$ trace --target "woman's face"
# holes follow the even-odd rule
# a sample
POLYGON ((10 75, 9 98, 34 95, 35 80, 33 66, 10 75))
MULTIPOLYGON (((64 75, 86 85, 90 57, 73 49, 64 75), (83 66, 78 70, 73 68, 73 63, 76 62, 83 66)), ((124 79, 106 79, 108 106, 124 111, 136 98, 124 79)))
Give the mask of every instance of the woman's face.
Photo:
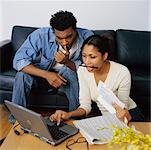
POLYGON ((88 66, 87 69, 89 72, 96 72, 100 71, 102 67, 104 62, 107 58, 108 53, 104 53, 106 54, 102 55, 95 46, 86 44, 83 48, 82 54, 82 58, 85 65, 88 66), (96 68, 93 68, 94 67, 96 68))

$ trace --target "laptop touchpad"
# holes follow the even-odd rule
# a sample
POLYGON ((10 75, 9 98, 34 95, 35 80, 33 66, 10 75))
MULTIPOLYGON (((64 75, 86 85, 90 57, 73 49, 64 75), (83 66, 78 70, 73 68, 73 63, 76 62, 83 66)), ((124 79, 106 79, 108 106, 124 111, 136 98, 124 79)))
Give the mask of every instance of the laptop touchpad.
MULTIPOLYGON (((72 127, 71 125, 67 125, 62 127, 59 129, 67 133, 71 133, 69 134, 74 133, 75 133, 75 127, 72 127)), ((77 130, 78 130, 78 129, 77 128, 77 130)))

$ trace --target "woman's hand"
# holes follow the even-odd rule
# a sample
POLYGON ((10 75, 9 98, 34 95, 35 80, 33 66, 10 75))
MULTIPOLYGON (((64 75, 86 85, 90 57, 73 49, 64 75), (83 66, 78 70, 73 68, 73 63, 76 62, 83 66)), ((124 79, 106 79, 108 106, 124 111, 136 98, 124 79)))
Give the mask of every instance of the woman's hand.
POLYGON ((49 117, 49 119, 53 121, 57 121, 58 126, 62 120, 67 120, 71 117, 70 112, 66 112, 61 110, 57 110, 56 112, 49 117))
POLYGON ((115 102, 114 104, 111 105, 115 108, 116 112, 116 114, 117 118, 118 118, 123 121, 125 121, 124 117, 125 119, 126 117, 129 122, 131 119, 131 115, 130 115, 128 110, 124 108, 123 110, 119 105, 118 106, 115 102))

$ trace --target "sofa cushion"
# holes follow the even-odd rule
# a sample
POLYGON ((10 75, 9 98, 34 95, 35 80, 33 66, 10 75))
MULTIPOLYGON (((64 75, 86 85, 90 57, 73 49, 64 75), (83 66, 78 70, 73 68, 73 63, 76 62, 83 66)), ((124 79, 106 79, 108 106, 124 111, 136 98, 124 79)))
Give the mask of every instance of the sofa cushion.
POLYGON ((23 43, 29 34, 35 30, 39 28, 34 27, 30 27, 20 26, 14 26, 12 32, 12 37, 11 38, 14 51, 17 51, 23 43))
POLYGON ((8 70, 10 71, 1 72, 0 75, 0 89, 3 90, 12 90, 13 89, 13 85, 15 78, 16 71, 14 70, 8 70))
POLYGON ((0 88, 0 104, 4 103, 4 99, 5 101, 6 99, 10 101, 11 101, 12 91, 13 90, 9 91, 11 90, 1 90, 0 88))
POLYGON ((150 38, 151 32, 145 31, 141 31, 121 30, 117 30, 116 32, 116 36, 118 56, 118 62, 126 66, 127 66, 130 71, 132 79, 131 92, 131 97, 136 103, 139 107, 145 116, 145 118, 150 118, 149 113, 150 115, 150 81, 151 83, 150 76, 150 38))
POLYGON ((131 89, 131 93, 134 95, 141 96, 143 92, 144 97, 145 96, 150 96, 150 75, 145 72, 142 71, 141 73, 139 72, 133 71, 132 69, 131 73, 132 81, 131 89))
POLYGON ((132 94, 135 95, 150 95, 150 41, 149 43, 151 32, 144 31, 140 31, 122 30, 117 30, 116 33, 117 48, 118 54, 118 62, 128 67, 131 73, 132 79, 132 94), (143 89, 141 88, 142 86, 143 88, 143 89))
POLYGON ((11 67, 12 69, 12 57, 13 51, 12 42, 10 40, 6 40, 1 42, 0 43, 0 72, 2 72, 10 69, 11 67), (7 58, 7 62, 6 60, 7 58))
POLYGON ((32 89, 32 93, 31 91, 32 94, 30 94, 28 100, 27 99, 27 104, 28 106, 37 107, 52 108, 64 108, 68 109, 68 107, 69 103, 67 98, 65 94, 59 91, 56 93, 49 92, 38 90, 40 89, 32 89))
POLYGON ((141 31, 123 30, 117 30, 116 33, 116 37, 118 53, 118 62, 123 64, 127 66, 128 68, 139 69, 141 68, 141 70, 150 70, 150 40, 151 32, 145 31, 141 31))

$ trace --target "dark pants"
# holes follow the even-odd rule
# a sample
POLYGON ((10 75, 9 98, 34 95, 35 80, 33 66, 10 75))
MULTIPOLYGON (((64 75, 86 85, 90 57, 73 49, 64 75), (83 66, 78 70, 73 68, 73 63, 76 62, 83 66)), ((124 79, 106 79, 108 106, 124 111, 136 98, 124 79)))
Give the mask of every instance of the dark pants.
POLYGON ((130 109, 129 112, 132 118, 132 119, 130 120, 136 122, 134 121, 138 122, 136 121, 140 122, 145 121, 145 119, 144 115, 143 115, 138 107, 132 109, 130 109))
MULTIPOLYGON (((35 77, 23 72, 17 72, 15 79, 14 85, 13 87, 12 102, 13 102, 22 106, 26 107, 26 101, 28 98, 32 88, 37 87, 42 90, 46 90, 48 91, 52 89, 53 88, 53 91, 56 89, 50 86, 48 82, 44 79, 39 78, 35 77)), ((79 86, 78 82, 77 73, 74 71, 73 71, 66 67, 64 70, 62 68, 62 72, 59 74, 62 76, 68 81, 66 85, 59 88, 60 91, 65 93, 69 101, 69 111, 72 111, 76 109, 79 105, 79 86)))

